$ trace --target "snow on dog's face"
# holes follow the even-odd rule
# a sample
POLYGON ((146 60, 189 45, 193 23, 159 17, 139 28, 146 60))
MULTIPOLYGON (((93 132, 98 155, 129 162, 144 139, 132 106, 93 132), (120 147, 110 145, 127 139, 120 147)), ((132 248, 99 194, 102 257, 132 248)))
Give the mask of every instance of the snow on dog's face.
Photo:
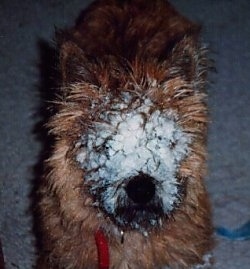
POLYGON ((161 111, 147 98, 135 101, 131 107, 131 95, 124 93, 122 102, 111 106, 110 110, 101 113, 99 121, 94 124, 87 133, 82 135, 80 142, 82 150, 77 154, 77 160, 85 172, 85 181, 90 187, 90 192, 94 197, 100 208, 117 224, 124 229, 129 228, 137 229, 142 231, 151 226, 160 225, 162 217, 169 216, 182 199, 181 179, 177 176, 181 161, 188 155, 191 136, 183 131, 177 123, 177 117, 172 110, 161 111))

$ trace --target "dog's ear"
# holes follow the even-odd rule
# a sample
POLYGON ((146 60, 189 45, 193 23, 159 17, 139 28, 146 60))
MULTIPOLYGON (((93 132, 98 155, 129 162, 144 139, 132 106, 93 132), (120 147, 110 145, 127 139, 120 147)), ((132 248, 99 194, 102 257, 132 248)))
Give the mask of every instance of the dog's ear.
POLYGON ((185 36, 177 43, 173 49, 171 57, 171 66, 174 66, 173 70, 175 71, 187 81, 192 83, 192 82, 196 83, 201 82, 206 80, 209 62, 207 58, 207 50, 204 45, 202 47, 197 36, 189 35, 190 36, 185 36))
POLYGON ((73 83, 75 83, 81 80, 82 80, 83 67, 86 62, 86 58, 83 51, 77 44, 72 41, 65 41, 67 42, 63 42, 61 46, 60 45, 59 63, 62 76, 62 82, 63 86, 67 86, 73 83))

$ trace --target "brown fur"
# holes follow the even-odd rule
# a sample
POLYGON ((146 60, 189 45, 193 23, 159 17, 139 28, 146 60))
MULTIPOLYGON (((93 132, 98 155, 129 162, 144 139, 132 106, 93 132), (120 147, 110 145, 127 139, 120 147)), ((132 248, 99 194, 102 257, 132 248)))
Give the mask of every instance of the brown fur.
POLYGON ((204 89, 207 65, 206 52, 199 43, 199 27, 179 14, 164 0, 147 1, 143 0, 120 1, 114 0, 99 0, 82 13, 75 28, 64 32, 59 36, 60 56, 60 67, 62 75, 62 85, 59 99, 55 102, 57 111, 48 124, 51 133, 55 139, 54 148, 50 158, 45 163, 46 169, 40 191, 41 199, 40 204, 41 224, 44 237, 43 252, 39 261, 39 268, 96 269, 98 256, 94 236, 95 231, 100 227, 104 228, 108 239, 111 258, 110 268, 119 269, 147 269, 168 266, 172 268, 190 268, 194 264, 202 263, 202 257, 212 248, 210 207, 203 181, 206 170, 206 148, 207 112, 204 89), (99 210, 92 206, 93 199, 84 185, 84 172, 74 159, 78 149, 76 145, 81 134, 87 131, 92 122, 96 122, 101 112, 109 108, 103 102, 105 96, 110 95, 113 101, 119 100, 120 92, 124 90, 130 91, 136 95, 146 95, 161 109, 171 108, 179 114, 178 122, 187 133, 191 133, 194 138, 191 152, 181 165, 179 173, 184 178, 188 179, 185 183, 185 196, 180 206, 169 220, 164 221, 162 226, 152 230, 147 238, 137 231, 126 231, 123 245, 115 224, 106 216, 98 217, 99 210), (93 102, 97 104, 94 109, 90 109, 93 102), (157 85, 151 81, 157 81, 157 85))

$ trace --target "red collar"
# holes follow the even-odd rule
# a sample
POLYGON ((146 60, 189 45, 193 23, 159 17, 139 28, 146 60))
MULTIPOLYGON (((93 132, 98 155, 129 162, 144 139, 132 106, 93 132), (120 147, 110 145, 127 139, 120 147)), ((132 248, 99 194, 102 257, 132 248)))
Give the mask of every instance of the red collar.
POLYGON ((106 237, 104 233, 100 228, 99 230, 97 230, 95 234, 95 238, 98 254, 98 269, 109 269, 109 262, 110 264, 109 257, 109 251, 108 242, 106 237))

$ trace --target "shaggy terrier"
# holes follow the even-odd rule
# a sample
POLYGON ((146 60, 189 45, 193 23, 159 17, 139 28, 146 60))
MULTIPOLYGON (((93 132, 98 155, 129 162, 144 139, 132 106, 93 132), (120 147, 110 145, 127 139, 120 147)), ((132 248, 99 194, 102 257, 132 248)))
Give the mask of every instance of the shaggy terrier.
POLYGON ((56 111, 48 123, 49 131, 55 139, 50 157, 45 163, 45 170, 40 189, 40 210, 42 231, 44 236, 42 254, 39 260, 39 268, 64 269, 157 269, 210 268, 210 252, 212 245, 212 231, 210 205, 203 181, 206 170, 206 149, 207 119, 206 95, 204 91, 208 61, 206 57, 206 48, 200 44, 199 37, 200 27, 179 14, 166 0, 100 0, 95 2, 82 13, 73 29, 64 31, 59 34, 59 59, 62 78, 62 84, 55 105, 56 111))

